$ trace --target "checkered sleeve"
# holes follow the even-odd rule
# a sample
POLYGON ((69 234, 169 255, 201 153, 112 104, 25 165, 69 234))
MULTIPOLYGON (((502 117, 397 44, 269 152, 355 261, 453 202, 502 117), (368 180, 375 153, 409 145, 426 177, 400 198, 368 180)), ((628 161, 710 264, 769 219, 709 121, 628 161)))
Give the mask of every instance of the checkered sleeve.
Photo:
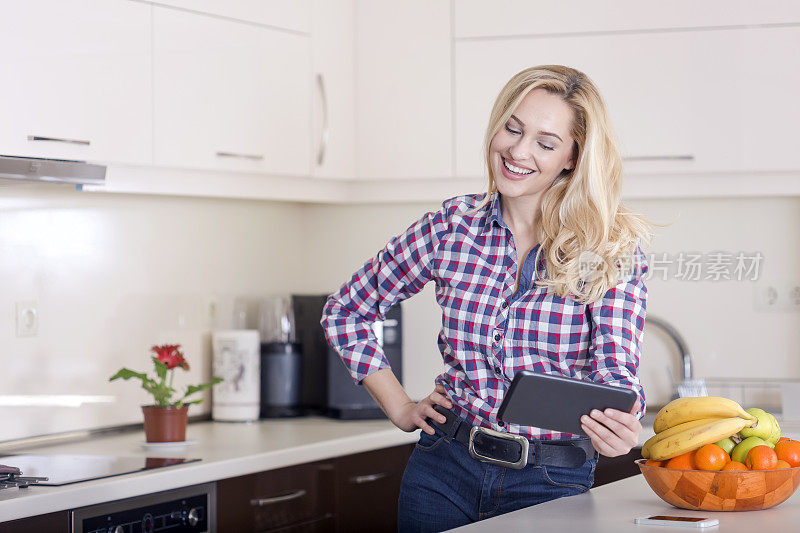
POLYGON ((432 279, 432 264, 438 243, 448 229, 451 210, 446 201, 438 212, 430 212, 414 223, 403 233, 391 239, 378 254, 366 262, 338 291, 329 297, 323 310, 321 322, 329 344, 337 351, 355 382, 360 383, 368 375, 378 370, 390 367, 372 328, 373 323, 384 318, 385 314, 391 306, 421 291, 426 283, 432 279))
POLYGON ((637 393, 640 407, 636 414, 637 418, 642 418, 645 410, 645 395, 638 377, 638 372, 641 344, 645 320, 647 291, 644 281, 644 277, 649 268, 641 248, 637 246, 632 267, 627 277, 622 279, 616 286, 608 290, 601 299, 588 305, 592 326, 590 349, 591 370, 587 378, 592 381, 628 388, 637 393))

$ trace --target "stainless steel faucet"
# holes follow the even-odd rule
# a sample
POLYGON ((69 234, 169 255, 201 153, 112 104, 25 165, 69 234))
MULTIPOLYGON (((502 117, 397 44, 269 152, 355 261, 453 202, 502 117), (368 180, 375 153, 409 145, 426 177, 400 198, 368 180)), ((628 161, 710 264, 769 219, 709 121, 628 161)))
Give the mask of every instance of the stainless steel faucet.
POLYGON ((674 326, 661 318, 648 314, 645 321, 645 326, 649 325, 654 326, 661 330, 665 333, 673 340, 677 347, 682 360, 681 374, 681 378, 680 382, 685 382, 692 379, 692 363, 686 342, 674 326))

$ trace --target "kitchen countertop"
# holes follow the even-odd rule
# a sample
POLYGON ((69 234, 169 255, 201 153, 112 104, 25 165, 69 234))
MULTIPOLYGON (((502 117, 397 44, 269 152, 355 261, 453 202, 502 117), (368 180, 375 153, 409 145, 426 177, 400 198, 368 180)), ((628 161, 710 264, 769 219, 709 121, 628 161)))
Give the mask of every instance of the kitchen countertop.
POLYGON ((452 530, 465 533, 484 531, 490 532, 543 531, 579 531, 583 533, 615 533, 628 531, 642 533, 688 532, 692 528, 643 525, 634 524, 634 518, 655 515, 692 516, 715 518, 719 520, 719 527, 698 529, 694 531, 717 531, 749 533, 756 531, 796 531, 800 520, 800 491, 796 491, 790 498, 778 506, 760 511, 724 512, 692 511, 676 508, 662 501, 649 487, 642 475, 629 478, 598 487, 580 495, 555 500, 502 515, 452 530))
MULTIPOLYGON (((189 424, 187 438, 198 443, 182 448, 147 450, 139 444, 144 440, 143 432, 130 432, 68 443, 26 448, 0 454, 87 454, 144 457, 182 457, 203 459, 198 462, 56 487, 33 486, 27 489, 0 489, 0 522, 136 496, 325 459, 415 442, 419 432, 404 433, 385 420, 341 421, 317 416, 292 419, 261 420, 253 423, 202 422, 189 424)), ((643 479, 637 475, 638 484, 629 480, 611 484, 615 498, 633 497, 636 502, 647 496, 655 512, 677 511, 661 501, 648 489, 642 490, 643 479)), ((782 434, 800 440, 800 421, 782 422, 782 434)), ((652 426, 653 414, 644 418, 640 444, 653 435, 652 426)), ((609 491, 600 486, 581 498, 599 497, 586 505, 596 506, 609 491)), ((782 506, 798 502, 796 494, 782 506)), ((652 510, 649 506, 635 516, 643 516, 652 510)), ((593 512, 600 512, 593 507, 588 508, 593 512)))
MULTIPOLYGON (((120 455, 140 457, 182 457, 203 459, 197 462, 56 487, 32 486, 26 489, 0 489, 0 522, 74 508, 294 465, 415 442, 419 439, 417 432, 405 433, 386 420, 340 421, 316 416, 296 419, 264 420, 252 423, 203 422, 190 424, 187 430, 187 439, 198 443, 182 448, 147 450, 138 443, 144 441, 144 432, 131 432, 76 442, 29 448, 8 453, 25 454, 81 454, 120 455)), ((8 460, 3 460, 3 464, 14 464, 8 460)))

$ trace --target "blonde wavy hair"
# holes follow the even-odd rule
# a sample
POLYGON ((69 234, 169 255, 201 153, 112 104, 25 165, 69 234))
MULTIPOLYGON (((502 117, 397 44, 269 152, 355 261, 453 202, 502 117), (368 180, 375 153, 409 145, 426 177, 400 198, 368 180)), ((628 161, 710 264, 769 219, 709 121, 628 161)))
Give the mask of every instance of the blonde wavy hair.
POLYGON ((550 288, 561 298, 569 296, 582 303, 594 303, 639 265, 635 253, 637 244, 648 245, 653 235, 652 222, 621 205, 622 160, 603 99, 593 82, 583 72, 561 65, 543 65, 526 69, 513 76, 502 89, 493 106, 484 142, 485 163, 488 171, 488 191, 479 208, 490 202, 497 189, 490 159, 490 146, 494 137, 509 119, 518 105, 531 90, 541 88, 562 98, 573 111, 572 135, 576 162, 573 170, 564 170, 543 194, 540 211, 535 214, 540 247, 534 260, 538 266, 540 252, 545 251, 546 279, 536 281, 537 285, 550 288), (593 260, 587 272, 586 256, 593 260))

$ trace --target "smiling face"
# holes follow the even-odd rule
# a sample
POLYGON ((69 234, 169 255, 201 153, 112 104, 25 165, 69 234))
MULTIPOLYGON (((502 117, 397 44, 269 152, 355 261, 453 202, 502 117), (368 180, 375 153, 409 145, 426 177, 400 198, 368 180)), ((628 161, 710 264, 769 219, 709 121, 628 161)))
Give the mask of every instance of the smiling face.
POLYGON ((509 119, 494 136, 489 148, 489 159, 498 191, 505 198, 513 198, 538 200, 562 171, 573 169, 575 164, 573 150, 574 141, 570 134, 574 113, 562 98, 538 87, 530 91, 514 111, 509 119))

